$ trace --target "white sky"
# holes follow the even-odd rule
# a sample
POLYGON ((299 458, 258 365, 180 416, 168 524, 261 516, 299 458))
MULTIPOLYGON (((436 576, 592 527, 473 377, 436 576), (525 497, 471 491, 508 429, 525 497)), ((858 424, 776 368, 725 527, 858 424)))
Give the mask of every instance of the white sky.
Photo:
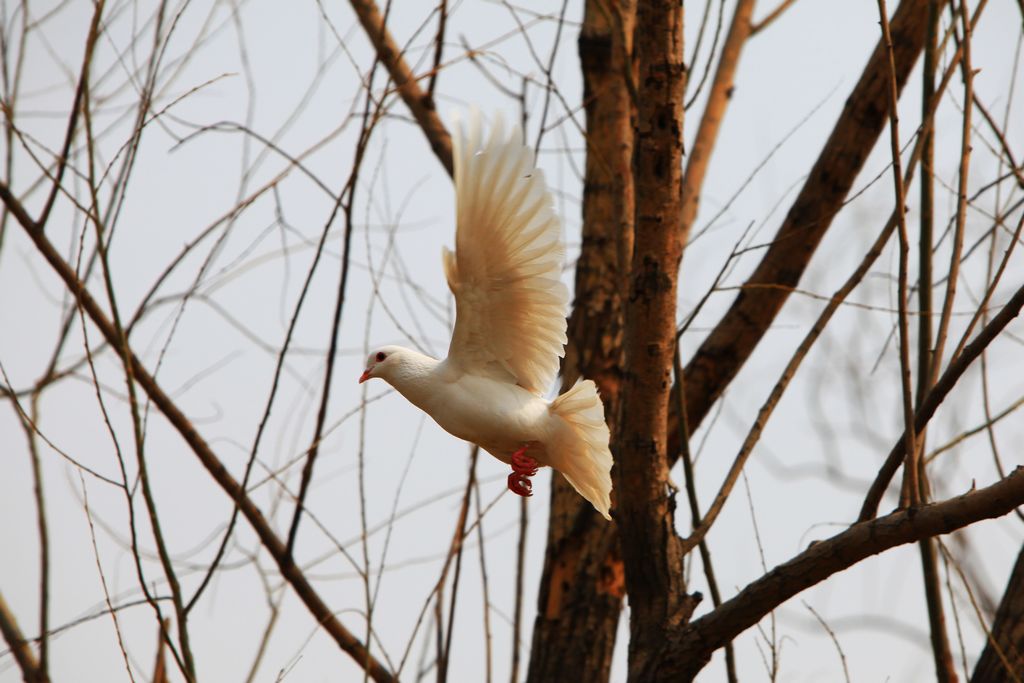
MULTIPOLYGON (((305 518, 296 553, 323 597, 355 634, 365 636, 365 587, 335 541, 362 565, 359 454, 363 454, 367 525, 376 529, 395 511, 414 510, 370 537, 367 546, 377 595, 374 611, 375 654, 399 662, 447 551, 465 478, 468 446, 448 436, 397 395, 388 393, 359 414, 360 400, 381 396, 383 383, 356 384, 366 344, 405 343, 444 354, 451 311, 438 258, 442 245, 453 245, 452 188, 400 101, 372 139, 357 193, 350 277, 325 439, 307 506, 323 528, 305 518)), ((360 78, 372 60, 368 42, 345 3, 251 1, 239 3, 193 3, 182 12, 163 63, 172 80, 159 89, 158 110, 197 87, 147 128, 116 229, 111 257, 119 307, 129 313, 186 243, 287 167, 287 160, 238 130, 242 124, 293 157, 318 144, 302 164, 335 193, 350 173, 357 122, 333 133, 363 99, 360 78)), ((151 369, 235 474, 240 475, 266 402, 276 357, 332 201, 307 174, 296 170, 237 217, 216 253, 207 241, 169 278, 131 341, 151 369), (179 299, 211 257, 198 291, 177 321, 179 299)), ((883 343, 894 323, 896 257, 892 244, 851 299, 877 309, 843 308, 791 387, 746 470, 764 557, 769 569, 854 519, 867 484, 900 430, 895 345, 883 343)), ((802 0, 745 49, 696 226, 705 227, 789 132, 797 128, 685 258, 680 295, 681 315, 699 301, 748 223, 760 226, 754 244, 769 240, 831 128, 879 33, 874 1, 802 0)), ((905 547, 872 559, 797 597, 736 642, 742 680, 763 680, 766 636, 781 644, 780 681, 841 680, 840 657, 804 602, 824 617, 840 640, 854 681, 926 679, 931 666, 917 548, 905 547)), ((94 552, 78 472, 51 449, 41 449, 52 546, 51 627, 103 609, 100 562, 115 604, 139 599, 138 581, 128 547, 126 502, 122 491, 84 474, 99 554, 94 552)), ((472 104, 518 116, 518 108, 463 58, 462 42, 484 49, 491 75, 518 93, 527 74, 528 138, 537 141, 545 75, 526 42, 546 61, 556 34, 558 3, 454 3, 437 99, 442 112, 472 104)), ((256 479, 298 458, 312 438, 337 283, 344 222, 336 219, 303 311, 259 456, 256 479)), ((147 457, 166 536, 189 596, 214 552, 230 508, 227 499, 155 410, 147 421, 147 457)), ((48 363, 67 298, 63 287, 13 221, 0 252, 0 362, 16 389, 31 385, 48 363)), ((189 622, 200 679, 243 681, 269 614, 262 583, 246 558, 258 544, 243 520, 224 565, 189 622)), ((769 389, 823 304, 795 295, 721 404, 693 438, 704 445, 697 472, 701 501, 707 505, 769 389)), ((0 423, 0 590, 28 634, 37 630, 38 550, 27 444, 9 403, 2 404, 0 423)), ((92 3, 76 2, 51 17, 29 41, 17 123, 37 152, 59 148, 92 3)), ((101 164, 110 163, 127 138, 137 96, 128 72, 141 73, 152 41, 151 3, 113 2, 94 68, 101 164)), ((579 250, 582 141, 565 108, 582 123, 577 38, 582 2, 570 2, 554 69, 548 122, 563 121, 541 139, 540 162, 556 190, 571 254, 579 250)), ((46 392, 40 405, 42 432, 69 455, 106 476, 118 478, 117 460, 86 367, 46 392)), ((288 590, 257 680, 318 681, 356 680, 359 670, 314 623, 288 590)), ((891 182, 886 175, 839 215, 800 287, 827 296, 847 277, 891 210, 891 182)), ((505 493, 484 518, 495 677, 507 680, 510 662, 518 500, 505 493)), ((995 114, 1005 109, 1022 17, 1012 0, 992 0, 977 30, 973 50, 977 92, 995 114)), ((103 615, 52 638, 51 665, 54 682, 128 680, 110 618, 103 615)), ((745 491, 739 488, 709 538, 720 586, 728 597, 764 572, 745 491)), ((463 561, 451 680, 483 680, 484 650, 479 552, 474 533, 463 561)), ((982 593, 997 600, 1024 535, 1013 517, 978 525, 965 552, 954 538, 946 543, 982 579, 982 593)), ((988 447, 981 436, 941 458, 932 472, 943 497, 995 480, 988 447)), ((962 88, 957 75, 939 117, 938 226, 949 216, 955 187, 962 88)), ((523 654, 527 657, 544 550, 550 475, 540 475, 530 502, 523 654)), ((1022 395, 1021 323, 990 352, 992 410, 997 413, 1022 395)), ((949 400, 928 436, 933 445, 981 421, 979 373, 974 370, 949 400)), ((107 352, 96 356, 105 399, 131 474, 135 471, 129 415, 117 361, 107 352)), ((118 612, 138 680, 150 675, 156 635, 151 609, 144 604, 118 612)), ((47 230, 63 253, 75 253, 81 222, 61 200, 47 230)), ((391 28, 404 43, 429 15, 430 4, 405 1, 392 9, 391 28)), ((959 616, 970 667, 984 637, 954 573, 959 616)), ((683 340, 689 356, 734 294, 716 293, 683 340)), ((283 536, 292 514, 272 482, 252 493, 283 536)), ((484 506, 503 493, 506 468, 483 455, 478 466, 484 506)), ((1021 421, 1011 416, 995 430, 1008 468, 1020 463, 1021 421)), ((979 189, 998 173, 980 122, 971 185, 979 189)), ((984 249, 969 262, 957 311, 970 311, 984 277, 984 249)), ((919 83, 916 74, 901 105, 902 140, 909 141, 919 114, 919 83)), ((967 245, 987 231, 996 198, 991 192, 969 213, 967 245)), ((146 575, 165 594, 139 495, 137 502, 146 575)), ((885 167, 889 147, 883 137, 854 188, 863 188, 885 167)), ((23 194, 38 172, 28 156, 19 151, 12 186, 23 194)), ((74 325, 59 367, 67 367, 84 353, 82 329, 74 325)), ((409 53, 430 63, 433 19, 409 53)), ((403 679, 412 679, 429 627, 420 627, 403 679)), ((1020 285, 1023 271, 1016 258, 995 301, 1020 285)), ((21 679, 7 650, 0 658, 0 683, 21 679)), ((700 3, 688 3, 687 54, 694 41, 700 3)), ((625 678, 625 617, 612 679, 625 678)), ((726 282, 739 285, 761 252, 752 252, 726 282)), ((1010 143, 1021 157, 1021 118, 1011 112, 1010 143)), ((701 680, 723 679, 720 652, 701 680)), ((687 138, 695 131, 700 101, 687 114, 687 138)), ((284 476, 294 491, 301 467, 292 466, 284 476)), ((697 562, 692 587, 708 594, 697 562)), ((36 19, 56 3, 32 2, 36 19)), ((26 202, 36 212, 44 199, 37 190, 26 202)), ((88 286, 99 297, 103 281, 94 275, 88 286)), ((910 219, 916 220, 917 186, 913 186, 910 219)), ((8 18, 20 3, 2 3, 8 18)), ((758 3, 761 17, 775 4, 758 3)))

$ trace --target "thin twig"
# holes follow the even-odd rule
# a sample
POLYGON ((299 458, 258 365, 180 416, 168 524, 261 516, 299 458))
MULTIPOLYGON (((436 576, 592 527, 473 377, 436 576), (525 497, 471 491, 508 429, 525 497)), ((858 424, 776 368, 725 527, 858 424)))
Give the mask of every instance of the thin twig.
POLYGON ((39 660, 40 680, 48 678, 49 627, 50 579, 50 541, 43 484, 42 462, 39 451, 37 436, 31 425, 39 423, 39 392, 33 392, 31 405, 32 415, 31 421, 24 417, 19 421, 25 432, 31 465, 33 482, 33 494, 35 499, 39 545, 39 566, 40 570, 39 589, 39 660))
POLYGON ((844 675, 844 680, 848 683, 851 681, 849 671, 845 654, 835 633, 818 613, 810 604, 803 602, 804 605, 811 613, 827 633, 834 644, 840 658, 844 675))
POLYGON ((783 0, 777 7, 762 19, 753 25, 750 30, 751 35, 755 35, 765 29, 795 3, 796 0, 783 0))
POLYGON ((486 683, 492 683, 493 656, 491 622, 490 623, 491 602, 486 561, 486 552, 482 519, 480 483, 477 479, 474 485, 474 497, 477 517, 480 521, 477 525, 477 543, 479 555, 483 608, 483 619, 485 646, 486 675, 485 679, 486 683))
MULTIPOLYGON (((108 584, 101 560, 91 511, 89 507, 87 487, 83 475, 78 472, 82 495, 82 503, 89 529, 94 559, 101 584, 108 613, 110 614, 118 644, 129 680, 135 682, 124 639, 123 633, 117 615, 117 611, 112 604, 108 584)), ((167 630, 161 627, 161 639, 167 639, 167 630)), ((146 592, 145 602, 152 604, 153 598, 146 592)), ((160 624, 164 623, 161 619, 160 624)))
POLYGON ((521 651, 522 608, 524 597, 526 543, 528 526, 528 507, 526 498, 520 498, 519 538, 517 548, 512 637, 512 662, 510 676, 510 683, 518 683, 521 651))
POLYGON ((967 14, 966 3, 960 2, 960 18, 963 35, 958 44, 960 51, 960 63, 965 95, 962 114, 961 147, 957 199, 956 223, 953 245, 951 252, 946 291, 936 337, 932 361, 932 377, 937 376, 943 361, 943 350, 947 339, 951 314, 956 294, 966 221, 968 175, 971 151, 971 110, 973 99, 973 75, 970 56, 970 46, 972 29, 967 14))
POLYGON ((913 394, 911 374, 909 327, 907 313, 907 289, 909 258, 909 237, 906 224, 905 195, 901 169, 898 109, 899 97, 894 52, 885 0, 877 0, 883 41, 888 57, 888 106, 894 190, 899 243, 899 282, 898 286, 899 352, 906 448, 906 460, 904 466, 904 495, 902 499, 904 505, 912 506, 920 502, 920 490, 918 479, 916 436, 913 419, 913 394))
POLYGON ((940 540, 939 546, 948 564, 952 566, 961 580, 980 627, 985 635, 986 640, 993 645, 995 651, 1001 660, 1007 674, 1016 683, 1021 683, 1021 677, 1019 673, 1019 668, 1013 665, 994 638, 987 624, 987 620, 975 597, 974 592, 967 578, 956 560, 940 540))
MULTIPOLYGON (((707 78, 711 71, 711 67, 714 62, 715 54, 724 21, 725 0, 720 0, 719 5, 719 10, 717 15, 716 26, 712 44, 709 50, 705 66, 697 85, 690 97, 684 104, 684 110, 688 110, 697 99, 705 84, 707 78)), ((699 44, 694 52, 693 60, 691 60, 691 64, 695 64, 699 48, 699 44)), ((692 78, 687 78, 687 89, 693 80, 692 78)), ((743 31, 749 29, 749 21, 747 21, 743 31)), ((738 6, 737 12, 740 11, 738 6)), ((692 73, 692 66, 690 70, 692 73)))
POLYGON ((466 522, 473 490, 476 484, 476 468, 479 451, 479 447, 473 445, 471 452, 468 478, 459 520, 459 524, 453 545, 453 549, 455 556, 455 568, 451 586, 451 593, 448 614, 447 632, 444 643, 443 656, 438 664, 438 683, 444 683, 447 679, 448 665, 450 661, 460 575, 464 544, 466 522))
POLYGON ((1010 415, 1022 406, 1024 406, 1024 396, 1022 396, 998 413, 986 419, 986 421, 979 425, 963 432, 941 446, 935 449, 925 458, 929 462, 941 454, 948 451, 967 439, 982 432, 986 431, 1004 418, 1010 415))
MULTIPOLYGON (((682 368, 677 337, 677 342, 674 358, 674 369, 676 380, 675 392, 678 412, 680 416, 680 457, 683 467, 685 487, 690 510, 692 527, 698 527, 702 523, 696 489, 690 446, 690 436, 686 418, 687 414, 685 398, 685 378, 682 368)), ((722 599, 713 568, 710 551, 704 538, 698 545, 702 565, 714 607, 720 607, 722 599)), ((728 643, 725 647, 727 679, 730 683, 738 681, 733 643, 728 643)))
MULTIPOLYGON (((918 296, 919 304, 917 362, 918 374, 915 401, 919 405, 932 382, 931 363, 932 326, 932 263, 934 208, 934 178, 933 173, 935 132, 933 118, 931 127, 922 137, 922 169, 919 249, 918 253, 919 271, 918 296)), ((946 626, 935 548, 934 539, 922 539, 919 543, 923 582, 928 614, 930 639, 937 679, 943 683, 949 683, 956 679, 946 626)), ((927 118, 932 111, 934 98, 939 6, 938 0, 929 0, 928 30, 924 50, 924 74, 922 80, 922 119, 927 118)), ((930 497, 930 484, 925 460, 923 456, 927 435, 926 430, 922 430, 915 445, 914 465, 917 478, 917 489, 908 499, 927 503, 930 497)), ((902 279, 901 284, 905 286, 906 280, 902 279)))

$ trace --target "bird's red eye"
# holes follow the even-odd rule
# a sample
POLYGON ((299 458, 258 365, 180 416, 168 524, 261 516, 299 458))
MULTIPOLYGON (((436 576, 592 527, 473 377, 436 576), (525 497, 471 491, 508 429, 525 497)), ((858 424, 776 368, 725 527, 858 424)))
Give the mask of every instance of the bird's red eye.
POLYGON ((385 360, 386 356, 387 355, 383 352, 378 352, 375 358, 377 362, 381 362, 385 360))

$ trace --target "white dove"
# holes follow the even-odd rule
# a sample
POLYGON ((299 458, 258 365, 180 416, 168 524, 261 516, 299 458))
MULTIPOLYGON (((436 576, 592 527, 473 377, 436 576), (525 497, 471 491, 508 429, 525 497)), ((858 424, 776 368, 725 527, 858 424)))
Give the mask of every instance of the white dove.
POLYGON ((532 495, 532 477, 542 465, 556 469, 599 512, 609 520, 612 457, 602 403, 593 380, 583 380, 550 402, 543 397, 556 376, 567 338, 565 312, 570 296, 559 275, 564 252, 560 226, 541 170, 535 167, 532 151, 522 144, 517 125, 507 135, 498 116, 485 143, 479 113, 472 111, 465 130, 460 124, 453 138, 457 218, 456 251, 443 250, 443 269, 456 303, 456 322, 447 358, 441 361, 401 346, 383 346, 371 352, 359 382, 380 377, 435 420, 447 433, 476 444, 512 468, 507 486, 522 497, 532 495))

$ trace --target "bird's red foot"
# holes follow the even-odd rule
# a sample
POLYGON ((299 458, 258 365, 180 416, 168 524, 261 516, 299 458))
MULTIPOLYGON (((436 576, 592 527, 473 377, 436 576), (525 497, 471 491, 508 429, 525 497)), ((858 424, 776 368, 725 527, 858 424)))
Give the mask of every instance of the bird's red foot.
POLYGON ((511 455, 511 466, 513 471, 508 478, 508 488, 518 495, 525 497, 532 496, 532 482, 529 478, 536 474, 540 465, 536 460, 524 453, 529 446, 524 446, 511 455))

